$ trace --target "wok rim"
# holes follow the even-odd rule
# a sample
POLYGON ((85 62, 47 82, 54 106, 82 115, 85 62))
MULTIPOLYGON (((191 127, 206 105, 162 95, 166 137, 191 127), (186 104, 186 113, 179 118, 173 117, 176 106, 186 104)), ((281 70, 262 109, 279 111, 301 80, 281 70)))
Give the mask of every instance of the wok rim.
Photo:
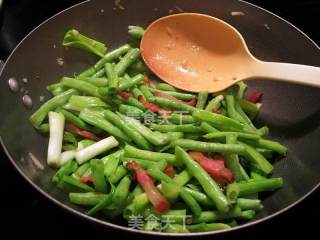
MULTIPOLYGON (((74 215, 80 218, 90 222, 99 224, 99 226, 105 226, 111 229, 115 229, 119 231, 129 232, 136 234, 152 236, 181 237, 197 237, 227 233, 253 226, 260 223, 271 219, 279 215, 295 206, 301 202, 313 193, 320 186, 320 182, 314 186, 311 190, 297 200, 286 207, 274 213, 259 219, 248 222, 232 228, 215 231, 208 232, 188 233, 175 233, 153 232, 149 232, 141 230, 131 228, 112 223, 107 221, 92 217, 70 207, 56 199, 42 189, 33 182, 19 167, 11 156, 4 143, 1 135, 0 137, 0 142, 3 149, 7 157, 15 168, 26 181, 39 192, 48 199, 61 208, 74 215)), ((41 23, 27 34, 17 45, 12 51, 6 60, 0 72, 0 78, 8 62, 14 53, 27 38, 40 27, 48 22, 53 20, 59 15, 83 4, 91 3, 91 0, 86 0, 71 6, 55 14, 47 19, 41 23)), ((238 0, 238 1, 256 8, 269 14, 275 17, 284 22, 295 29, 300 34, 307 38, 312 44, 314 46, 320 50, 320 48, 315 41, 314 41, 305 33, 297 27, 288 21, 274 13, 268 10, 249 2, 242 0, 238 0)))

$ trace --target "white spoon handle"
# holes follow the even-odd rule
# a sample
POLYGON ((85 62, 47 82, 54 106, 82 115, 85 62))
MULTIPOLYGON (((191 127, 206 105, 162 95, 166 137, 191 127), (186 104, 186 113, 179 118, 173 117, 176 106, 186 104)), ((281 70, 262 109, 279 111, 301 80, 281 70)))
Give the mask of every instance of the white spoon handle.
POLYGON ((251 75, 251 78, 264 78, 283 81, 311 86, 320 87, 320 68, 318 67, 303 65, 286 63, 268 62, 258 61, 253 67, 251 75))

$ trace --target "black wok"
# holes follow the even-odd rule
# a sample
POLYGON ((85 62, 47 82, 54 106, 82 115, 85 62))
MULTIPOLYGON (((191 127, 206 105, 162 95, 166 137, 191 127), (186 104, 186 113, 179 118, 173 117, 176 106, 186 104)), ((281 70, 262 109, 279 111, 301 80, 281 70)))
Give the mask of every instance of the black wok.
MULTIPOLYGON (((51 177, 54 171, 45 165, 45 161, 47 141, 44 137, 33 129, 27 120, 31 112, 23 106, 21 100, 22 94, 10 92, 6 81, 11 77, 18 79, 27 78, 28 82, 25 86, 33 100, 35 109, 40 105, 39 96, 44 95, 49 98, 48 94, 45 89, 46 85, 59 79, 65 75, 71 75, 84 69, 96 61, 96 57, 80 51, 61 48, 61 42, 64 34, 69 28, 74 28, 107 43, 110 49, 118 46, 126 41, 126 29, 128 25, 140 25, 145 26, 155 19, 172 12, 184 11, 205 13, 222 19, 233 25, 243 34, 252 53, 260 59, 268 61, 279 61, 319 66, 320 54, 319 47, 300 31, 282 19, 262 9, 244 2, 234 0, 194 1, 196 0, 129 1, 121 0, 124 10, 114 5, 114 1, 92 0, 77 5, 58 14, 41 25, 32 32, 20 43, 7 60, 0 77, 0 92, 2 99, 0 106, 1 117, 0 126, 2 144, 9 158, 16 168, 26 179, 32 185, 51 200, 65 209, 87 220, 120 230, 137 232, 126 227, 125 223, 118 221, 90 217, 84 214, 84 209, 69 203, 66 195, 54 186, 51 182, 51 177), (38 164, 34 164, 30 158, 29 153, 37 157, 45 168, 40 170, 38 164), (62 57, 65 61, 62 67, 56 63, 56 59, 62 57), (232 16, 230 12, 244 12, 244 16, 232 16)), ((263 221, 284 211, 303 199, 319 185, 320 179, 320 163, 318 157, 318 151, 320 147, 320 114, 319 89, 266 81, 250 82, 251 89, 261 89, 264 93, 264 107, 257 121, 259 125, 266 124, 271 128, 271 137, 280 141, 289 147, 289 152, 288 156, 275 164, 274 176, 282 176, 285 181, 284 187, 278 191, 266 197, 263 210, 259 212, 254 221, 233 229, 242 228, 263 221)), ((188 235, 202 235, 219 233, 200 233, 188 235)))

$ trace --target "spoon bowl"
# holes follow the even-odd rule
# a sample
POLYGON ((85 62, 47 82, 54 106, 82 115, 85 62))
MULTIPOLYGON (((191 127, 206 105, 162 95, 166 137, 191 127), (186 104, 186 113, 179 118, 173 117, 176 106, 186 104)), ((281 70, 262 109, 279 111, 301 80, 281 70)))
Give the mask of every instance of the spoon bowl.
POLYGON ((160 78, 164 81, 180 89, 193 92, 207 91, 210 92, 217 92, 227 88, 239 81, 250 79, 257 79, 262 78, 283 80, 316 86, 320 86, 320 69, 316 67, 292 64, 263 62, 254 57, 250 52, 243 37, 234 27, 219 19, 208 15, 193 13, 183 13, 167 16, 159 19, 153 22, 146 30, 141 42, 141 54, 145 62, 152 71, 160 78))

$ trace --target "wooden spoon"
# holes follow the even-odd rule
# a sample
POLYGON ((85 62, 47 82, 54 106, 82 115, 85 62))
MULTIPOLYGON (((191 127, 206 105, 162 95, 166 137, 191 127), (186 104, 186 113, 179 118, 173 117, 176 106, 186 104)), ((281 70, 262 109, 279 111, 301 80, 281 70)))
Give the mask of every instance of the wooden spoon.
POLYGON ((234 27, 219 19, 207 15, 192 13, 183 13, 167 16, 159 19, 154 22, 147 28, 141 41, 141 53, 144 60, 148 66, 159 78, 175 87, 188 91, 195 92, 205 91, 212 92, 217 92, 227 88, 239 81, 259 78, 277 80, 320 87, 320 68, 311 66, 285 63, 265 62, 257 59, 250 52, 242 36, 234 27))

